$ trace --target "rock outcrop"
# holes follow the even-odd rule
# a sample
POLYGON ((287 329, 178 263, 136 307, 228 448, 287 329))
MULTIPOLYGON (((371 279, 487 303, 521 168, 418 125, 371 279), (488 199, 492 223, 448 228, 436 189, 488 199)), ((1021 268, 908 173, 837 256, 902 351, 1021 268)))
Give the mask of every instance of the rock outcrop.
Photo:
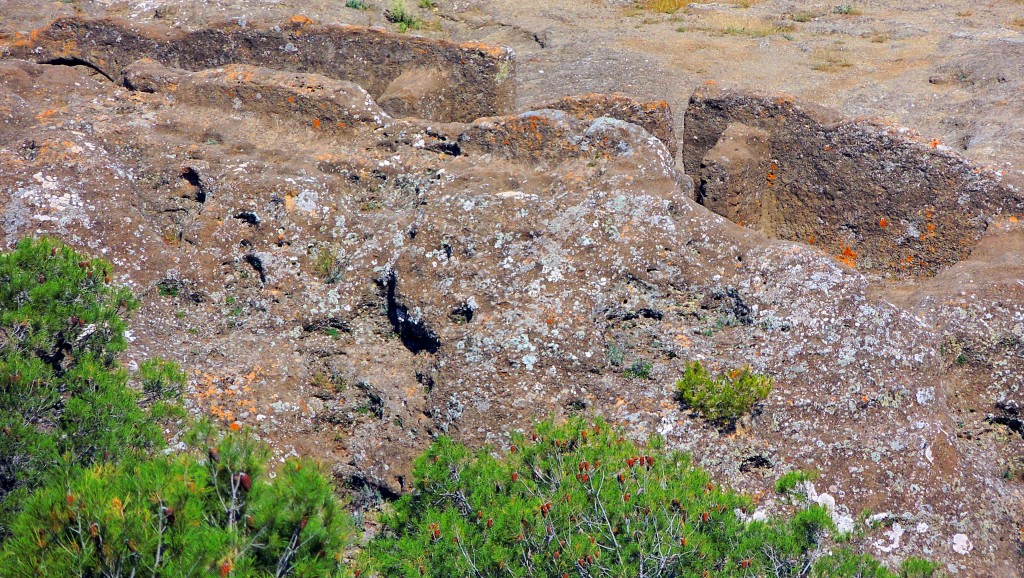
MULTIPOLYGON (((934 283, 971 264, 961 259, 983 234, 995 234, 989 217, 1013 210, 1014 193, 948 152, 905 140, 897 130, 823 119, 786 100, 696 95, 681 148, 686 170, 705 181, 701 198, 723 203, 729 216, 769 214, 772 235, 821 235, 814 245, 774 239, 721 218, 691 199, 675 163, 667 108, 594 95, 508 115, 512 65, 507 52, 351 29, 292 24, 172 32, 101 22, 63 21, 28 37, 14 38, 0 70, 0 247, 28 234, 50 234, 110 260, 143 302, 132 324, 133 360, 161 354, 192 368, 188 401, 191 410, 252 427, 281 451, 318 455, 352 486, 392 495, 408 490, 411 459, 440 432, 479 445, 505 446, 508 428, 525 427, 537 416, 600 413, 640 438, 656 431, 738 489, 760 493, 766 511, 787 507, 766 493, 779 475, 793 468, 818 469, 838 519, 851 519, 864 508, 889 515, 901 528, 896 549, 883 529, 854 537, 851 545, 893 559, 923 553, 969 574, 1019 576, 1010 530, 1021 524, 1019 487, 993 472, 992 457, 1019 455, 1023 440, 961 435, 985 421, 962 412, 960 393, 984 374, 984 358, 966 375, 942 342, 952 328, 969 326, 946 307, 943 324, 927 322, 919 313, 961 287, 936 285, 896 306, 862 275, 834 259, 850 233, 857 268, 899 277, 939 272, 934 283), (733 432, 720 431, 674 402, 671 389, 688 361, 697 359, 718 372, 748 365, 777 379, 772 395, 733 432), (350 35, 384 63, 378 79, 330 69, 350 35), (415 118, 446 94, 431 75, 446 75, 473 103, 433 119, 415 118), (925 209, 959 211, 964 220, 925 238, 908 234, 912 225, 928 233, 925 209), (888 266, 887 252, 929 260, 914 271, 888 266), (649 380, 626 370, 635 363, 650 363, 649 380), (963 534, 974 546, 969 558, 957 551, 963 534), (786 189, 810 197, 763 199, 786 189), (869 208, 854 210, 867 191, 877 196, 869 208), (868 222, 894 234, 892 239, 865 230, 868 222)), ((1008 307, 1007 317, 989 326, 1013 331, 1008 307)), ((1007 423, 1016 406, 1002 405, 1007 423)))
POLYGON ((413 70, 430 66, 448 77, 450 89, 430 92, 430 102, 417 109, 435 121, 468 121, 481 116, 511 112, 515 102, 512 53, 506 49, 478 44, 457 44, 388 33, 377 29, 352 26, 320 26, 298 17, 278 26, 260 27, 236 20, 190 32, 160 29, 113 19, 63 18, 28 35, 10 34, 0 39, 0 54, 45 63, 79 63, 93 68, 112 80, 120 80, 125 68, 140 58, 150 58, 171 67, 195 71, 242 63, 293 72, 313 73, 358 84, 376 98, 385 93, 392 82, 413 70))
POLYGON ((896 278, 929 276, 967 257, 994 217, 1024 214, 1024 193, 1002 183, 996 171, 973 166, 937 141, 925 142, 904 129, 868 121, 846 120, 832 112, 782 96, 757 95, 706 88, 695 93, 686 112, 683 152, 684 169, 698 182, 695 193, 700 203, 737 223, 755 227, 768 236, 816 245, 860 270, 896 278))

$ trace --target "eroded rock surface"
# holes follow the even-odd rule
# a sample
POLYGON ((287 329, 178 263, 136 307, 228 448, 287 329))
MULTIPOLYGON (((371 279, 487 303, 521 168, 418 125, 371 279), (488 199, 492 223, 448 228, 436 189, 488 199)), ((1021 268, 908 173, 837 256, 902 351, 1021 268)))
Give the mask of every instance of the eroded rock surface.
POLYGON ((753 225, 768 236, 817 245, 858 269, 891 277, 928 276, 967 257, 994 217, 1024 213, 1024 193, 1003 183, 995 171, 974 166, 937 142, 926 142, 902 128, 872 122, 845 120, 832 112, 782 96, 748 94, 707 88, 694 93, 686 113, 683 161, 687 172, 700 180, 695 193, 702 204, 736 222, 753 225))
POLYGON ((113 80, 119 80, 126 66, 142 58, 151 58, 168 66, 195 71, 239 63, 270 67, 284 71, 317 73, 329 77, 356 83, 373 95, 380 96, 394 80, 411 70, 428 66, 446 73, 459 90, 429 93, 436 100, 420 110, 433 114, 432 119, 466 121, 489 114, 511 112, 515 102, 512 53, 506 49, 478 44, 459 44, 415 38, 357 26, 318 26, 299 16, 282 25, 261 27, 238 21, 227 22, 189 32, 146 26, 115 19, 84 19, 71 17, 61 19, 28 35, 13 33, 0 38, 0 54, 42 62, 86 64, 113 80))
MULTIPOLYGON (((280 451, 316 454, 354 487, 395 494, 408 490, 411 459, 439 433, 503 449, 508 428, 527 427, 534 418, 580 412, 602 414, 640 438, 657 431, 737 489, 763 493, 762 507, 772 512, 785 508, 768 489, 789 468, 820 469, 821 498, 844 520, 868 508, 905 529, 896 547, 884 529, 853 538, 853 545, 894 562, 912 553, 934 558, 967 575, 1017 576, 1022 483, 1002 477, 998 466, 1024 454, 1024 438, 1012 432, 1019 395, 1019 342, 1003 342, 1020 324, 1019 290, 1006 276, 962 296, 966 283, 984 280, 987 267, 1020 267, 998 248, 1017 239, 1012 191, 947 151, 908 141, 897 130, 840 121, 828 123, 786 100, 696 96, 680 148, 688 174, 712 185, 701 193, 754 215, 769 211, 747 201, 782 189, 819 193, 800 174, 836 183, 834 210, 816 197, 797 207, 821 239, 813 245, 771 238, 731 223, 694 202, 675 163, 667 108, 593 94, 514 115, 482 92, 474 118, 440 114, 441 121, 415 118, 438 85, 419 76, 437 51, 461 50, 468 62, 444 70, 459 93, 472 94, 484 56, 497 84, 504 50, 400 39, 361 29, 342 30, 376 50, 393 42, 425 47, 425 57, 391 65, 376 84, 324 70, 313 46, 339 31, 305 24, 220 28, 172 32, 121 25, 123 48, 95 30, 114 30, 109 22, 78 21, 65 32, 66 23, 16 38, 9 57, 0 62, 0 245, 9 246, 26 234, 52 234, 110 260, 144 305, 132 323, 132 360, 160 354, 193 369, 188 402, 192 410, 253 427, 280 451), (777 379, 772 396, 733 432, 718 431, 671 400, 673 383, 693 358, 723 372, 746 364, 777 379), (930 205, 964 214, 963 222, 903 245, 865 230, 883 212, 901 239, 930 205), (911 274, 883 264, 882 254, 930 255, 923 272, 937 274, 894 299, 891 288, 870 283, 856 268, 902 277, 911 274), (853 269, 834 258, 850 226, 861 226, 853 269), (240 41, 285 43, 299 49, 269 58, 240 41), (203 38, 234 39, 232 57, 206 55, 203 38), (624 370, 639 361, 652 362, 651 379, 631 378, 624 370), (960 336, 988 327, 994 340, 970 345, 960 336), (853 209, 866 190, 880 195, 867 209, 853 209), (394 98, 388 115, 372 97, 394 98), (954 337, 968 361, 949 349, 954 337), (977 389, 996 374, 1004 381, 977 389)), ((771 216, 803 236, 806 232, 781 209, 771 216)))

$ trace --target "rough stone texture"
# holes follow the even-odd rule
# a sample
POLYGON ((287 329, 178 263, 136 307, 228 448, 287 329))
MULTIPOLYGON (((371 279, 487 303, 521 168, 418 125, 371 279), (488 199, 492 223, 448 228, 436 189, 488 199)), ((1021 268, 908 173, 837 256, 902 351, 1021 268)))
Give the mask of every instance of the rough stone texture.
POLYGON ((234 64, 215 69, 191 73, 182 70, 170 69, 151 59, 142 59, 124 68, 124 79, 127 86, 138 91, 163 94, 178 104, 205 107, 232 113, 269 116, 296 123, 307 123, 314 128, 335 131, 344 131, 365 124, 381 127, 391 119, 373 100, 368 93, 356 84, 313 74, 285 72, 242 64, 234 64))
MULTIPOLYGON (((198 71, 150 69, 155 91, 130 90, 82 66, 40 64, 7 58, 0 61, 0 247, 29 234, 51 234, 114 263, 120 279, 139 294, 143 307, 131 321, 129 364, 159 354, 191 368, 188 403, 192 411, 252 427, 283 456, 295 452, 319 456, 359 495, 406 491, 411 460, 438 432, 504 450, 508 428, 527 427, 534 418, 582 412, 604 415, 639 439, 658 431, 733 488, 755 493, 767 513, 787 511, 770 489, 779 475, 793 468, 820 469, 818 500, 851 517, 868 507, 906 530, 895 545, 893 529, 868 529, 849 544, 896 564, 911 553, 936 559, 963 576, 1022 576, 1019 554, 1024 482, 1002 476, 1024 453, 1024 439, 1011 428, 1021 372, 1017 325, 1021 324, 1020 261, 997 250, 1021 239, 1013 215, 991 222, 970 258, 904 286, 870 280, 815 246, 772 239, 722 219, 691 200, 666 144, 643 127, 606 116, 589 119, 550 109, 457 123, 357 115, 347 131, 325 130, 311 122, 333 95, 360 96, 326 75, 266 72, 267 62, 255 58, 253 74, 228 77, 221 65, 198 71), (733 432, 721 432, 672 401, 671 391, 686 362, 695 358, 721 372, 748 364, 777 378, 771 397, 733 432), (187 88, 221 85, 240 94, 268 91, 278 103, 306 87, 324 87, 297 111, 234 108, 234 97, 187 88), (650 380, 628 378, 624 370, 641 359, 653 363, 650 380), (158 291, 168 284, 180 289, 173 298, 158 291)), ((747 137, 736 125, 728 133, 756 152, 759 129, 772 136, 776 127, 730 118, 751 128, 747 137)), ((868 152, 895 141, 889 132, 858 132, 868 152)), ((163 64, 193 60, 187 44, 178 44, 163 64)), ((698 163, 722 140, 710 132, 698 163)), ((796 115, 777 118, 802 132, 796 115)), ((711 158, 726 157, 728 139, 711 158)))
POLYGON ((772 155, 767 131, 747 126, 740 123, 730 123, 722 133, 714 147, 707 152, 702 160, 699 175, 700 186, 696 199, 700 204, 740 225, 753 227, 766 232, 774 231, 776 227, 772 220, 781 211, 773 206, 775 198, 766 191, 765 179, 772 171, 772 155))
POLYGON ((678 151, 678 143, 675 134, 673 116, 668 103, 662 100, 658 101, 643 102, 618 94, 607 95, 603 94, 588 94, 567 97, 536 108, 561 110, 583 120, 590 121, 600 117, 611 117, 640 126, 662 141, 674 157, 678 151))
POLYGON ((418 67, 406 71, 392 81, 377 100, 381 107, 396 117, 413 117, 431 120, 442 120, 447 117, 453 117, 452 112, 445 107, 444 103, 454 97, 454 93, 461 89, 458 85, 454 85, 448 75, 440 69, 425 67, 418 67))
POLYGON ((1024 213, 1024 194, 1010 186, 1003 186, 997 173, 974 166, 937 142, 924 142, 905 129, 866 121, 850 121, 813 105, 796 103, 792 98, 726 91, 711 87, 695 92, 686 113, 682 163, 690 175, 702 175, 695 194, 737 222, 754 224, 769 236, 817 245, 857 269, 890 277, 928 276, 968 256, 994 216, 1024 213), (767 148, 759 146, 761 157, 755 160, 762 174, 733 174, 730 179, 714 178, 716 159, 705 157, 736 122, 764 132, 767 148), (734 197, 749 196, 758 200, 739 205, 734 197))
POLYGON ((49 26, 26 34, 16 33, 0 38, 0 54, 42 62, 65 61, 86 63, 112 79, 119 79, 125 67, 143 57, 151 58, 169 66, 190 70, 214 68, 233 63, 260 65, 293 72, 312 72, 358 84, 374 96, 380 96, 391 82, 408 70, 428 66, 443 71, 456 89, 444 91, 430 108, 439 120, 464 121, 487 115, 511 112, 515 102, 512 53, 503 48, 471 43, 460 44, 416 38, 355 26, 319 26, 301 18, 294 18, 282 26, 259 27, 240 21, 232 21, 190 32, 156 28, 114 19, 61 18, 49 26))

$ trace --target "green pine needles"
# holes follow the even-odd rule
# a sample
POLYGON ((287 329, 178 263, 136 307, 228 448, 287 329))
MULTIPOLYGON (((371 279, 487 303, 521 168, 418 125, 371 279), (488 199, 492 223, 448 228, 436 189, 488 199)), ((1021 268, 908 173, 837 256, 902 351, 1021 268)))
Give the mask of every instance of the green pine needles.
POLYGON ((747 367, 712 377, 699 361, 694 361, 687 364, 683 377, 676 384, 676 394, 678 399, 688 407, 702 414, 708 421, 727 429, 734 426, 736 421, 743 415, 751 411, 756 404, 766 399, 774 384, 771 377, 753 373, 747 367))
POLYGON ((103 462, 85 467, 64 463, 63 482, 50 484, 32 494, 14 525, 13 534, 0 551, 0 575, 12 578, 47 576, 239 576, 250 577, 289 576, 314 578, 344 575, 342 552, 353 532, 350 517, 317 464, 304 460, 288 460, 271 480, 267 475, 268 449, 243 432, 220 437, 208 424, 200 424, 190 437, 197 448, 210 441, 209 451, 157 456, 131 464, 103 462))
POLYGON ((349 515, 318 465, 306 460, 289 460, 271 478, 268 474, 269 450, 244 432, 223 436, 205 422, 189 426, 178 403, 186 378, 175 364, 155 359, 144 361, 132 376, 114 358, 127 347, 123 316, 137 306, 128 290, 112 285, 109 263, 88 258, 52 239, 25 239, 0 260, 0 577, 76 576, 101 577, 158 576, 173 578, 189 576, 316 577, 346 575, 341 556, 353 532, 349 515), (162 431, 173 422, 188 431, 185 437, 191 450, 167 455, 162 431))
MULTIPOLYGON (((162 398, 153 397, 145 407, 140 406, 139 394, 128 386, 130 375, 115 363, 114 356, 127 347, 122 316, 136 307, 136 301, 126 289, 111 285, 110 264, 90 259, 55 241, 25 239, 10 253, 0 256, 0 432, 0 538, 7 533, 11 516, 31 489, 49 480, 64 453, 77 463, 109 460, 159 447, 163 442, 159 421, 171 411, 162 398)), ((176 367, 168 366, 160 381, 177 372, 176 367)))
POLYGON ((698 576, 706 570, 717 576, 792 575, 810 563, 810 555, 833 526, 827 511, 816 506, 800 511, 792 520, 744 521, 745 512, 753 512, 752 500, 713 483, 707 473, 693 467, 688 455, 663 450, 657 437, 641 447, 623 438, 622 432, 601 421, 571 420, 561 427, 544 421, 531 434, 514 434, 509 454, 498 457, 487 451, 475 452, 442 437, 415 463, 415 492, 399 499, 384 520, 385 530, 369 545, 362 562, 366 569, 388 577, 511 576, 559 577, 564 576, 698 576))

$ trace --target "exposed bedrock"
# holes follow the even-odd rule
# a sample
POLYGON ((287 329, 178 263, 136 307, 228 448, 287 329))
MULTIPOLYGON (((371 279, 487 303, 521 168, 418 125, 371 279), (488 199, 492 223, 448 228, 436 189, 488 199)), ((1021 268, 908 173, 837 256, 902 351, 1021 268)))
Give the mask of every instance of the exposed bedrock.
MULTIPOLYGON (((5 58, 0 69, 0 247, 29 234, 50 234, 112 261, 122 281, 141 296, 128 363, 159 354, 192 368, 187 402, 193 412, 252 427, 281 453, 310 453, 328 462, 338 478, 391 495, 409 490, 412 459, 441 432, 478 446, 508 447, 507 432, 539 418, 581 412, 606 416, 639 439, 656 432, 738 490, 763 493, 760 507, 773 514, 785 508, 770 487, 792 468, 819 469, 818 489, 835 499, 837 519, 850 520, 867 507, 894 524, 851 536, 851 545, 897 564, 912 553, 956 564, 962 575, 1020 576, 1014 535, 1022 523, 1020 482, 1000 477, 996 460, 1022 455, 1018 394, 998 396, 973 418, 961 408, 963 391, 1006 367, 992 363, 982 344, 961 343, 963 365, 944 341, 949 327, 988 329, 1005 359, 1019 353, 1019 307, 991 305, 1020 279, 1005 278, 987 293, 965 291, 967 282, 992 270, 969 258, 942 272, 900 306, 875 296, 867 278, 814 246, 766 237, 712 213, 689 198, 669 147, 667 108, 592 94, 519 114, 494 113, 464 123, 398 117, 369 98, 413 104, 439 86, 430 76, 447 69, 415 60, 377 89, 312 69, 322 59, 300 45, 295 60, 191 63, 183 33, 148 33, 151 48, 176 37, 175 52, 131 54, 81 36, 80 54, 109 53, 125 59, 108 74, 127 81, 127 88, 76 66, 55 66, 5 58), (732 433, 719 430, 673 400, 673 383, 695 358, 717 372, 748 366, 777 380, 770 397, 732 433), (953 549, 963 535, 974 545, 969 557, 953 549), (633 363, 651 365, 646 378, 627 371, 633 363)), ((725 156, 731 138, 747 146, 739 181, 775 171, 771 192, 787 181, 782 142, 807 171, 855 173, 843 163, 801 152, 815 138, 893 162, 892 175, 917 174, 916 166, 961 167, 956 157, 856 124, 823 124, 793 104, 781 104, 774 122, 746 112, 754 101, 740 99, 689 123, 685 162, 699 166, 714 147, 725 156)), ((986 259, 1019 235, 1007 219, 1002 242, 994 220, 976 251, 986 259)), ((1001 189, 983 173, 948 171, 981 197, 1001 189)), ((825 224, 848 215, 809 203, 803 214, 822 209, 825 224)), ((1001 268, 1019 272, 1020 260, 1006 259, 1001 268)), ((868 251, 853 245, 860 268, 868 251)))
POLYGON ((376 98, 387 93, 391 83, 415 70, 432 69, 447 81, 443 84, 433 84, 426 97, 415 103, 405 102, 393 112, 444 121, 467 121, 478 117, 511 112, 515 101, 513 53, 507 49, 479 44, 458 44, 388 33, 381 30, 354 26, 319 26, 297 18, 281 26, 261 27, 233 21, 190 32, 151 27, 114 19, 89 19, 65 18, 27 35, 13 34, 0 39, 0 54, 41 62, 82 63, 101 72, 110 79, 119 80, 126 67, 140 58, 148 57, 172 67, 194 71, 232 64, 248 64, 295 72, 311 72, 357 84, 376 98))
POLYGON ((735 222, 758 229, 768 236, 815 245, 859 270, 897 278, 929 276, 967 257, 994 217, 1024 213, 1024 193, 1002 182, 997 172, 975 166, 936 141, 926 142, 905 129, 866 121, 845 119, 830 111, 783 96, 769 96, 705 88, 693 94, 686 114, 682 148, 685 170, 698 182, 694 193, 699 203, 735 222))

